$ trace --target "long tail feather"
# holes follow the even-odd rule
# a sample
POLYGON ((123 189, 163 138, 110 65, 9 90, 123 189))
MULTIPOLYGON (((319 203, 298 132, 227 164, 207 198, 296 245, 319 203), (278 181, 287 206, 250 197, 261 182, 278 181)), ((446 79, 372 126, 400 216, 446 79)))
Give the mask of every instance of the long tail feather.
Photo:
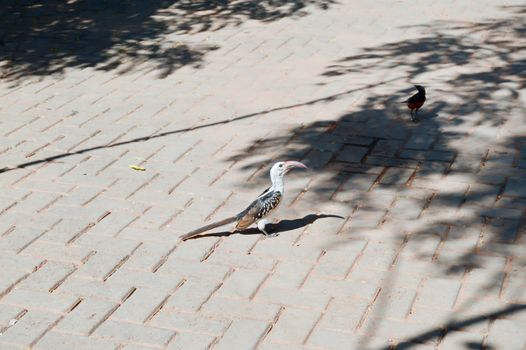
POLYGON ((208 231, 217 227, 225 225, 234 222, 239 219, 237 215, 236 216, 230 217, 220 221, 212 223, 192 231, 181 236, 180 237, 183 241, 191 238, 201 233, 208 231))

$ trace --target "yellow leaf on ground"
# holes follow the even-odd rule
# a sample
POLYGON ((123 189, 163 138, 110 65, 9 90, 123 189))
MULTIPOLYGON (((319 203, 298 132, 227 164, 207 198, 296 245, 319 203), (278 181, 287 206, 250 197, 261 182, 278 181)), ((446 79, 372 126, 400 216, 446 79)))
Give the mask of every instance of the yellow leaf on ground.
POLYGON ((138 171, 145 171, 146 169, 142 167, 135 165, 129 165, 130 168, 138 171))

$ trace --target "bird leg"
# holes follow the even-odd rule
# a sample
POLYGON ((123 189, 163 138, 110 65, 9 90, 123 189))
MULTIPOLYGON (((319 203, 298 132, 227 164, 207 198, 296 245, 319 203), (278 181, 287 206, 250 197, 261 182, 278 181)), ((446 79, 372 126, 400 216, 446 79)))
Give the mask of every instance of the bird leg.
POLYGON ((415 110, 411 109, 411 121, 413 122, 417 122, 419 121, 417 113, 417 109, 415 110))
POLYGON ((277 232, 270 234, 265 229, 268 223, 269 223, 268 220, 264 219, 260 220, 259 220, 257 224, 259 230, 264 233, 264 234, 267 238, 270 237, 274 237, 279 235, 279 233, 277 232))

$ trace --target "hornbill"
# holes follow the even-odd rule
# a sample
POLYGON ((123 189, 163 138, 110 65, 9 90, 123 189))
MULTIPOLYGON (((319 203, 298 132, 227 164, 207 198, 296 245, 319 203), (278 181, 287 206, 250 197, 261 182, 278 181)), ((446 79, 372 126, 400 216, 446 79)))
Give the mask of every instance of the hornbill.
POLYGON ((422 107, 426 100, 426 91, 424 87, 420 85, 414 85, 418 92, 406 100, 401 103, 406 103, 408 107, 411 111, 411 120, 415 122, 419 120, 417 112, 418 112, 418 109, 422 107), (413 115, 413 111, 415 111, 414 116, 413 115))
POLYGON ((234 222, 236 221, 235 230, 242 230, 247 228, 255 222, 257 222, 257 228, 267 236, 274 236, 267 232, 265 228, 268 222, 265 218, 269 213, 273 211, 278 207, 282 200, 284 192, 284 175, 294 168, 308 168, 303 163, 295 161, 282 161, 274 164, 270 171, 270 176, 272 185, 262 193, 244 210, 234 216, 225 219, 202 227, 180 236, 182 240, 186 240, 211 229, 234 222))

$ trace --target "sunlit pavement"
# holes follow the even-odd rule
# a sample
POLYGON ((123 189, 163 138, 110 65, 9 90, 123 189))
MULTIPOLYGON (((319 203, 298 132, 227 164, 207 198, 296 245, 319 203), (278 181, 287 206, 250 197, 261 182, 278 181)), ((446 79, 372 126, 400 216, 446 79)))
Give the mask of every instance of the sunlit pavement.
POLYGON ((8 349, 320 349, 526 349, 526 241, 525 226, 526 176, 525 10, 522 1, 333 1, 328 0, 240 1, 119 2, 119 6, 94 1, 7 2, 0 5, 0 349, 8 349), (293 171, 286 179, 285 201, 273 219, 279 236, 266 239, 256 230, 230 234, 231 226, 218 228, 190 241, 180 242, 179 235, 242 211, 269 183, 268 172, 274 161, 291 159, 309 164, 309 171, 293 171), (413 83, 427 88, 427 102, 419 111, 420 122, 411 122, 410 112, 402 102, 414 93, 413 83))

